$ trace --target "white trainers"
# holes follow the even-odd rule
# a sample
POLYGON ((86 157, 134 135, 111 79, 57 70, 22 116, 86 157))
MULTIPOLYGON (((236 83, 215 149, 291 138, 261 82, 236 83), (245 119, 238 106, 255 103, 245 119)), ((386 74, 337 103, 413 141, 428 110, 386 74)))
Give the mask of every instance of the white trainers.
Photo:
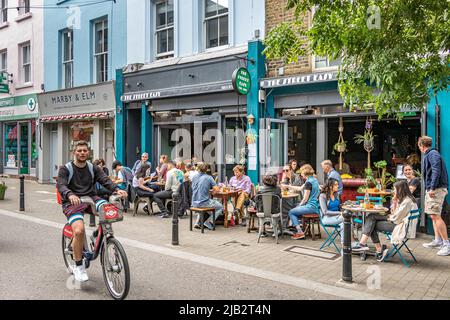
POLYGON ((73 270, 73 274, 75 278, 75 280, 81 282, 85 282, 89 280, 88 276, 85 269, 84 265, 80 265, 82 266, 76 266, 73 270))
POLYGON ((439 251, 438 250, 437 255, 442 256, 446 256, 450 255, 450 245, 443 245, 439 251))
POLYGON ((424 243, 423 246, 423 247, 428 248, 441 248, 443 244, 443 241, 439 242, 434 239, 432 242, 428 243, 424 243))

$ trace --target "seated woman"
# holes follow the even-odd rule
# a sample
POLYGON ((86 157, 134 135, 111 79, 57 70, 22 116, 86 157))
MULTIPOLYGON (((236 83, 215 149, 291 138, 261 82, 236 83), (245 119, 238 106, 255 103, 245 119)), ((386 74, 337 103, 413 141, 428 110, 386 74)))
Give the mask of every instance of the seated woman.
POLYGON ((356 252, 368 251, 369 249, 367 242, 370 237, 375 245, 377 253, 377 260, 380 262, 386 258, 388 252, 388 248, 383 250, 378 236, 378 232, 385 231, 393 233, 395 228, 403 223, 403 219, 407 217, 411 210, 417 210, 417 206, 416 201, 409 188, 408 183, 404 180, 394 183, 394 195, 392 200, 391 213, 390 215, 383 215, 376 213, 372 213, 367 215, 363 229, 363 235, 359 243, 353 246, 352 250, 356 252))
MULTIPOLYGON (((263 186, 261 186, 257 192, 257 195, 266 194, 272 194, 282 198, 281 189, 277 184, 278 180, 276 175, 266 174, 263 178, 262 183, 263 181, 263 186)), ((271 213, 275 214, 279 213, 280 203, 276 200, 272 202, 272 206, 271 213)), ((263 206, 261 197, 257 197, 257 200, 255 204, 258 212, 263 212, 263 206)), ((286 223, 288 219, 287 210, 285 213, 284 209, 282 214, 283 224, 287 224, 286 223)), ((266 236, 265 230, 262 236, 266 236)))
POLYGON ((145 179, 147 170, 151 167, 147 163, 143 163, 137 171, 135 176, 134 176, 132 185, 135 189, 138 196, 143 198, 147 197, 152 201, 156 203, 162 214, 164 215, 167 211, 162 201, 158 198, 154 196, 155 192, 156 191, 146 185, 145 179))
POLYGON ((341 239, 341 243, 343 243, 343 218, 340 211, 341 203, 338 194, 339 184, 337 180, 330 178, 327 183, 324 189, 323 193, 320 194, 319 199, 320 207, 322 218, 322 223, 326 225, 335 225, 339 224, 341 229, 341 234, 340 232, 341 239))
POLYGON ((421 183, 420 179, 416 177, 414 170, 412 166, 406 163, 403 167, 403 173, 407 180, 408 185, 411 192, 416 200, 419 208, 420 206, 420 202, 419 204, 421 193, 421 183))
POLYGON ((296 233, 292 237, 292 239, 296 240, 305 238, 305 235, 300 224, 299 218, 306 214, 319 214, 319 204, 318 199, 320 192, 319 184, 317 180, 314 176, 314 170, 311 165, 306 164, 301 167, 300 170, 302 178, 306 181, 304 185, 304 193, 303 198, 299 205, 289 211, 289 216, 291 220, 292 224, 296 229, 296 233))

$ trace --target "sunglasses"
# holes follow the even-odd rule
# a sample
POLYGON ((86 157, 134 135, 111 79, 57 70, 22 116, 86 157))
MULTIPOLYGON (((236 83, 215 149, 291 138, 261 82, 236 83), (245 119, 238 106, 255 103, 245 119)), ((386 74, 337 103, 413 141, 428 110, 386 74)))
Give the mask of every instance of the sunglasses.
POLYGON ((283 172, 289 172, 291 170, 287 169, 284 169, 283 172))

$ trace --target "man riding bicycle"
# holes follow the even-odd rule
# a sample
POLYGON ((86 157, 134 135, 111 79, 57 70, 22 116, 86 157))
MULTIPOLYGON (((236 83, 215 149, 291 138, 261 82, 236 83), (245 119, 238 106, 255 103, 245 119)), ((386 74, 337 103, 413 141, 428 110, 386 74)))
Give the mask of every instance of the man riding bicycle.
POLYGON ((85 235, 84 218, 84 214, 88 213, 92 214, 92 210, 89 204, 81 202, 81 197, 88 196, 92 198, 98 208, 109 202, 97 196, 95 185, 97 182, 110 191, 116 193, 123 198, 127 198, 127 193, 119 189, 116 184, 111 181, 101 168, 88 162, 89 150, 87 142, 83 141, 77 141, 74 147, 74 160, 59 169, 57 181, 57 189, 61 196, 63 212, 72 228, 74 236, 72 244, 73 256, 76 266, 73 270, 73 274, 76 280, 82 282, 88 281, 88 277, 83 262, 83 251, 85 235))

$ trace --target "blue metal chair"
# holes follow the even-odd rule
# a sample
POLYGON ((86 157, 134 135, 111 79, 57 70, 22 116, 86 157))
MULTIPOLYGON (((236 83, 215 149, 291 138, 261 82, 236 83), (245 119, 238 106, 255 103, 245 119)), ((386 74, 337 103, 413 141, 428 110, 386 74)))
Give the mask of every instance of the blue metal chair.
POLYGON ((321 209, 320 212, 320 224, 322 228, 323 228, 327 235, 327 237, 325 241, 320 248, 321 251, 325 247, 329 248, 332 244, 336 250, 340 255, 342 253, 341 252, 335 242, 336 238, 341 235, 340 234, 341 229, 339 224, 333 225, 335 224, 325 224, 322 222, 323 214, 321 209), (332 232, 331 233, 326 229, 328 228, 332 228, 332 232))
MULTIPOLYGON (((420 209, 416 209, 418 210, 414 210, 410 211, 406 228, 407 232, 405 237, 402 241, 401 245, 392 244, 393 247, 389 251, 387 257, 386 255, 385 261, 392 258, 397 254, 398 254, 400 258, 404 265, 406 265, 409 269, 410 265, 404 257, 400 251, 404 246, 408 252, 411 256, 413 258, 414 262, 418 262, 417 261, 415 257, 407 245, 408 240, 409 240, 408 236, 410 223, 420 217, 420 209)), ((388 240, 391 240, 392 233, 388 232, 383 232, 386 236, 388 240)))

